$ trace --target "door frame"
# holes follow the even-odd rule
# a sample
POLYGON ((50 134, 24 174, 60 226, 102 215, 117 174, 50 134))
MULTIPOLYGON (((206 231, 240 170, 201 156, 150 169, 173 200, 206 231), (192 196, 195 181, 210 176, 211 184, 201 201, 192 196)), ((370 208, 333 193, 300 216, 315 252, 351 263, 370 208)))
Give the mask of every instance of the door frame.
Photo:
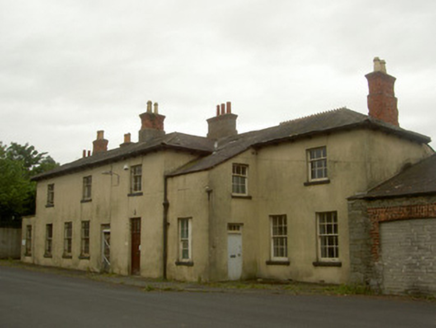
POLYGON ((141 232, 141 218, 131 218, 130 221, 130 275, 139 275, 141 267, 141 232))
POLYGON ((110 248, 111 247, 110 242, 111 232, 110 228, 110 224, 102 224, 101 227, 101 271, 104 272, 110 273, 111 269, 110 248), (108 236, 110 238, 105 238, 108 236))
POLYGON ((243 249, 242 232, 242 228, 243 224, 239 223, 229 223, 227 227, 227 264, 228 268, 227 273, 229 281, 230 280, 239 280, 242 278, 243 268, 243 249), (230 254, 229 243, 230 236, 239 236, 239 240, 240 252, 236 254, 230 254), (231 279, 230 270, 231 265, 230 258, 236 257, 235 256, 240 258, 240 271, 235 277, 234 275, 231 279))

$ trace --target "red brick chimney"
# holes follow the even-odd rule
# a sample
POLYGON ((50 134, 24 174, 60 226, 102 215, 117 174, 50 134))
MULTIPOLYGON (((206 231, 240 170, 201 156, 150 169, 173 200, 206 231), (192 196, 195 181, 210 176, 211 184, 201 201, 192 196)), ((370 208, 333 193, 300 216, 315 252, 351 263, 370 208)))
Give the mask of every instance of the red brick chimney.
POLYGON ((207 137, 213 139, 217 139, 237 134, 236 123, 237 115, 231 113, 231 102, 227 102, 226 104, 217 105, 216 116, 211 118, 207 120, 208 124, 208 132, 207 137))
POLYGON ((165 134, 164 127, 164 122, 165 116, 158 114, 158 104, 154 102, 154 113, 152 110, 152 102, 148 100, 147 105, 147 112, 143 113, 139 115, 141 119, 141 129, 139 132, 139 142, 145 142, 156 137, 160 136, 165 134))
POLYGON ((104 139, 104 131, 102 130, 98 131, 97 132, 97 138, 94 142, 93 140, 93 155, 98 153, 107 151, 108 141, 109 140, 104 139))
POLYGON ((369 91, 367 98, 369 112, 369 116, 397 126, 399 126, 398 116, 397 101, 394 92, 394 85, 396 78, 387 74, 385 61, 375 57, 373 61, 374 63, 374 71, 366 75, 368 81, 369 91))

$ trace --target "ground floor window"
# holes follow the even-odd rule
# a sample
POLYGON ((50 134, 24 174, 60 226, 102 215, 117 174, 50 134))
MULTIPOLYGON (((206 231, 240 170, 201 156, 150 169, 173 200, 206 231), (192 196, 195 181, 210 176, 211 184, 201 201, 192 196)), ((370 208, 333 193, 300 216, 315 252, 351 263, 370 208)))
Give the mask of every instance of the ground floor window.
POLYGON ((286 215, 271 215, 270 218, 271 243, 271 256, 272 260, 288 260, 288 249, 287 244, 288 246, 287 233, 287 219, 286 215))
POLYGON ((317 213, 318 229, 318 254, 319 260, 324 261, 337 261, 339 257, 338 229, 337 212, 325 212, 321 213, 317 213))
POLYGON ((90 253, 90 222, 88 221, 82 221, 81 224, 81 257, 89 257, 90 253))
POLYGON ((46 229, 45 248, 45 252, 44 256, 47 257, 51 257, 52 255, 52 247, 53 229, 53 225, 51 224, 46 224, 46 229))
POLYGON ((25 238, 26 242, 25 247, 25 256, 31 256, 32 254, 31 250, 32 238, 32 227, 31 225, 27 225, 26 228, 26 233, 25 238))
POLYGON ((180 219, 179 220, 179 261, 183 261, 187 262, 192 260, 191 233, 191 219, 189 218, 182 218, 180 219))
POLYGON ((66 222, 64 225, 64 249, 63 256, 66 257, 71 257, 72 253, 72 222, 66 222))

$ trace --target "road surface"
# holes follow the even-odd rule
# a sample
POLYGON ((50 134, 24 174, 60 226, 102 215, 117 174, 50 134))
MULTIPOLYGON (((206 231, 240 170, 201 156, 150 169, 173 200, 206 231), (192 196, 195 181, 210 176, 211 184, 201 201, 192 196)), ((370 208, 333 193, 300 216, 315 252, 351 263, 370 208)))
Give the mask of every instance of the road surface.
POLYGON ((78 277, 64 276, 48 272, 39 272, 4 266, 0 266, 0 328, 31 327, 58 328, 81 327, 104 328, 165 327, 344 327, 436 327, 436 303, 399 299, 368 297, 306 296, 275 294, 270 291, 262 291, 246 293, 194 292, 147 292, 137 288, 100 282, 78 277))

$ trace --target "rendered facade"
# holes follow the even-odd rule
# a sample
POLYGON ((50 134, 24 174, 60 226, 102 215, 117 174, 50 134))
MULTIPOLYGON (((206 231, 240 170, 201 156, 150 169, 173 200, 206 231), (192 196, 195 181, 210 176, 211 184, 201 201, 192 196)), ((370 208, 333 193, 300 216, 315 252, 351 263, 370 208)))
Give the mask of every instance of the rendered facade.
POLYGON ((36 264, 96 271, 109 271, 123 275, 138 274, 145 277, 195 281, 209 281, 257 278, 294 280, 311 282, 348 283, 354 278, 350 250, 349 197, 364 193, 400 172, 404 166, 415 164, 432 155, 433 151, 428 145, 430 138, 399 127, 393 77, 387 74, 384 62, 375 58, 373 72, 367 75, 369 86, 368 115, 342 108, 286 122, 264 130, 238 134, 236 125, 237 115, 233 114, 230 103, 217 106, 216 115, 208 120, 209 132, 207 138, 178 133, 164 133, 164 116, 158 113, 158 107, 149 102, 145 113, 141 114, 141 127, 137 142, 131 142, 129 134, 125 135, 125 142, 118 148, 109 151, 102 131, 98 132, 92 155, 84 153, 84 158, 35 177, 37 184, 37 209, 35 217, 23 220, 23 239, 22 260, 36 264))

